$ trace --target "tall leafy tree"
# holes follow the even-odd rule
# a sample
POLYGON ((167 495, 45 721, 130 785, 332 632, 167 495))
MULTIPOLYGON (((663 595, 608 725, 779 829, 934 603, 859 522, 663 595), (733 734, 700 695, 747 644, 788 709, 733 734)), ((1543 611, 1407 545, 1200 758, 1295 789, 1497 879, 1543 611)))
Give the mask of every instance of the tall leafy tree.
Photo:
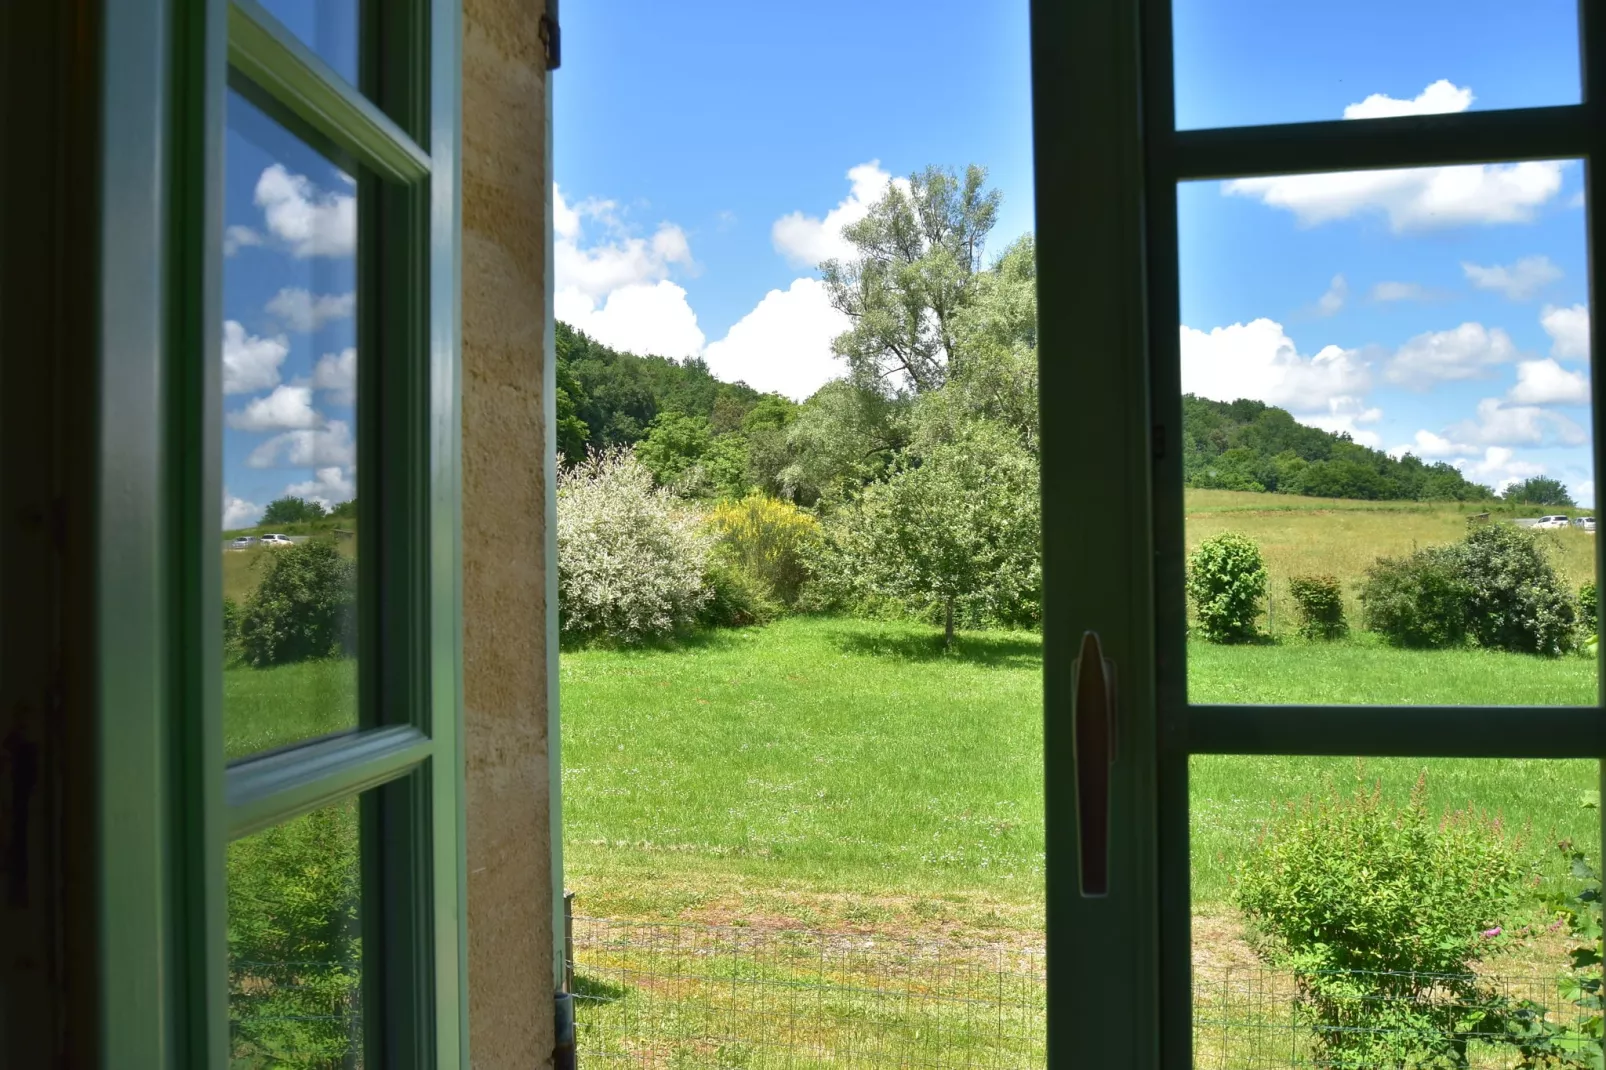
POLYGON ((943 386, 955 348, 959 315, 973 297, 985 240, 995 223, 1002 195, 985 187, 987 171, 971 164, 961 177, 949 168, 930 166, 901 183, 894 182, 863 219, 842 229, 857 253, 850 261, 828 260, 820 266, 832 305, 850 319, 853 325, 833 342, 834 351, 846 361, 857 383, 888 393, 923 392, 943 386))
POLYGON ((1509 502, 1550 506, 1573 506, 1575 502, 1566 487, 1557 479, 1546 476, 1533 476, 1511 486, 1503 495, 1504 500, 1509 502))
POLYGON ((321 503, 294 496, 285 496, 270 502, 264 511, 261 523, 267 525, 292 524, 317 520, 325 516, 325 511, 321 503))

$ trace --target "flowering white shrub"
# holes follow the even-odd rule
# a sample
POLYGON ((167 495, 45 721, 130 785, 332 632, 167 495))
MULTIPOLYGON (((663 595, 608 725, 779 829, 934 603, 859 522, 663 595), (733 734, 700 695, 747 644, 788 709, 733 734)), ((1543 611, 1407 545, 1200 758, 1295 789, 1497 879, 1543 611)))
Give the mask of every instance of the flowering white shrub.
POLYGON ((709 594, 702 581, 709 544, 700 522, 669 489, 654 487, 652 475, 627 448, 591 453, 566 471, 560 467, 558 494, 559 609, 562 632, 576 636, 606 638, 627 644, 667 634, 692 623, 709 594))

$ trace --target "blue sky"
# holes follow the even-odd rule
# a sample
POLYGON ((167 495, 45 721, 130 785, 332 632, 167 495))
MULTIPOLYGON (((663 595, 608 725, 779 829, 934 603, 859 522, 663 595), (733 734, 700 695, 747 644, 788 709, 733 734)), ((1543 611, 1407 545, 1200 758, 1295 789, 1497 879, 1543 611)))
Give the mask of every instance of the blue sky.
MULTIPOLYGON (((1005 202, 990 248, 995 252, 1033 226, 1027 4, 831 0, 803 7, 722 0, 675 6, 630 0, 578 0, 564 5, 564 64, 554 80, 558 316, 621 349, 706 358, 718 374, 802 398, 839 371, 828 344, 843 323, 827 306, 814 263, 842 250, 839 232, 894 180, 929 163, 986 165, 1005 202)), ((1192 185, 1179 190, 1185 386, 1210 397, 1255 396, 1375 446, 1448 460, 1491 485, 1539 472, 1562 477, 1585 502, 1594 500, 1588 451, 1586 257, 1579 163, 1534 164, 1192 185)), ((1399 0, 1323 5, 1271 0, 1176 0, 1178 124, 1191 127, 1567 103, 1579 99, 1574 0, 1399 0)), ((349 219, 355 190, 338 170, 231 97, 227 160, 226 357, 234 370, 224 453, 231 522, 287 491, 335 502, 356 492, 349 390, 355 369, 349 219)), ((353 61, 346 4, 275 0, 273 8, 341 70, 353 61)))

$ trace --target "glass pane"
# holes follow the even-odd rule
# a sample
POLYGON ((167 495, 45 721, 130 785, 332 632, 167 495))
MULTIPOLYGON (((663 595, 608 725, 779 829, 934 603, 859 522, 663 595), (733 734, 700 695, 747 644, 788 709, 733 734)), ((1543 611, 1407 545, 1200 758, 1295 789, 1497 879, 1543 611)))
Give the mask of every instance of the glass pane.
POLYGON ((1367 0, 1338 5, 1266 0, 1173 0, 1176 124, 1184 129, 1578 103, 1581 93, 1576 0, 1367 0))
POLYGON ((262 5, 313 52, 332 67, 335 72, 355 86, 358 80, 359 34, 359 0, 261 0, 262 5))
POLYGON ((231 1067, 361 1067, 363 1027, 361 996, 362 963, 359 804, 354 797, 234 842, 228 847, 227 874, 231 1067))
POLYGON ((229 94, 226 149, 223 374, 224 409, 222 541, 225 637, 224 724, 230 758, 351 727, 357 724, 356 645, 356 190, 352 179, 234 93, 229 94))
POLYGON ((1208 703, 1593 704, 1596 698, 1596 663, 1586 652, 1595 628, 1594 484, 1588 361, 1588 258, 1579 163, 1557 161, 1190 183, 1179 188, 1182 389, 1188 591, 1189 653, 1189 698, 1208 703))
POLYGON ((1573 956, 1574 949, 1598 950, 1600 915, 1599 762, 1586 760, 1369 759, 1200 755, 1190 760, 1194 1066, 1242 1068, 1458 1066, 1488 1068, 1599 1065, 1599 967, 1573 956))

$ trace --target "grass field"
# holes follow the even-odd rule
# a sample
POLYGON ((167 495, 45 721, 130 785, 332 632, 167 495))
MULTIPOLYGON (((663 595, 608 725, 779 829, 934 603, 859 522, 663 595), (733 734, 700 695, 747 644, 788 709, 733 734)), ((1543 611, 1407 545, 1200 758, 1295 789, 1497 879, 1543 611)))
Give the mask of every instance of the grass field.
POLYGON ((231 760, 267 749, 355 727, 357 719, 357 676, 355 659, 328 659, 260 669, 234 664, 224 670, 223 716, 226 756, 231 760))
MULTIPOLYGON (((718 633, 674 650, 572 652, 563 656, 566 866, 589 911, 641 917, 726 917, 740 901, 757 914, 781 914, 813 924, 879 917, 912 926, 931 916, 966 925, 1032 926, 1040 923, 1042 856, 1040 642, 1034 634, 992 633, 962 636, 955 653, 943 654, 934 631, 917 625, 793 617, 763 629, 718 633)), ((1190 647, 1196 701, 1341 701, 1590 702, 1593 695, 1591 663, 1464 651, 1408 654, 1357 642, 1315 647, 1190 647), (1257 695, 1245 681, 1268 681, 1257 695)), ((1535 863, 1549 865, 1554 840, 1567 835, 1592 846, 1599 838, 1578 800, 1597 785, 1593 762, 1372 759, 1361 772, 1401 799, 1424 769, 1433 808, 1480 807, 1524 831, 1525 849, 1535 863)), ((1196 757, 1193 767, 1195 890, 1202 907, 1223 903, 1234 862, 1260 822, 1290 800, 1352 787, 1358 769, 1353 759, 1196 757)))

